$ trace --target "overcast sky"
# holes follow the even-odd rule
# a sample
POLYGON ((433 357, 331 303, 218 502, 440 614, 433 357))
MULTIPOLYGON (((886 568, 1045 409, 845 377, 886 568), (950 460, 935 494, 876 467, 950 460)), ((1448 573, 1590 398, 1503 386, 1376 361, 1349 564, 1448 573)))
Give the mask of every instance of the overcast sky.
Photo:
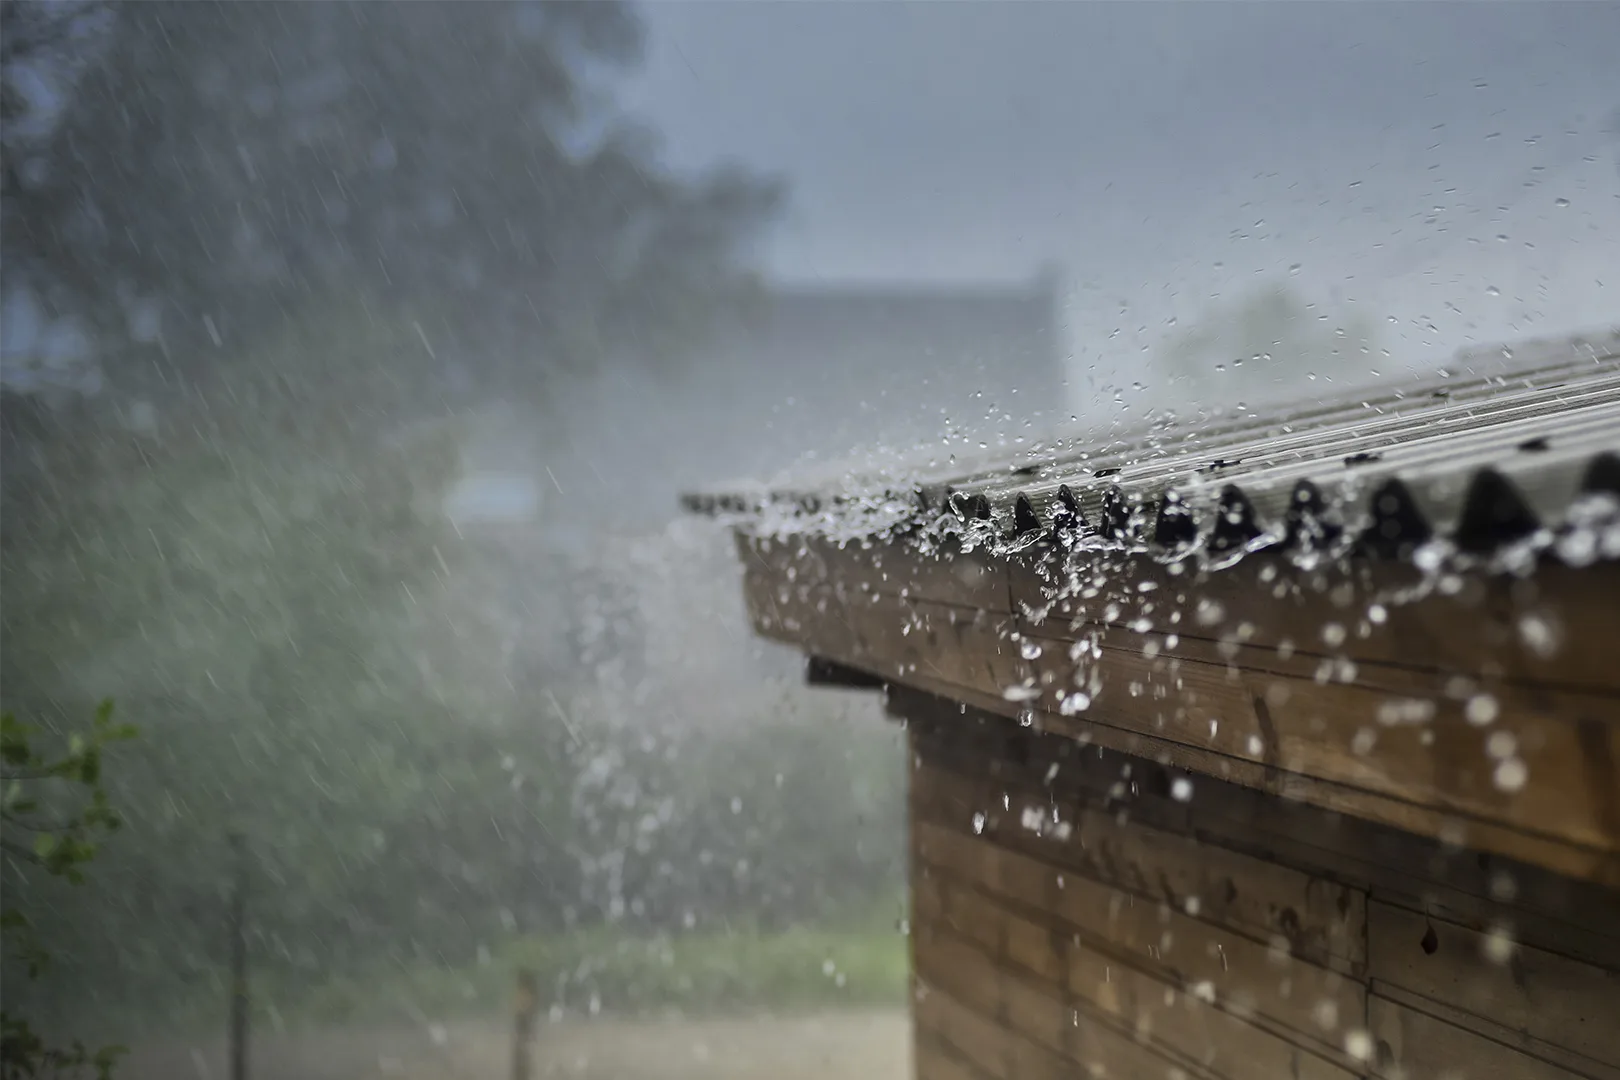
POLYGON ((1068 315, 1077 371, 1117 377, 1141 351, 1263 281, 1290 281, 1333 322, 1354 311, 1378 320, 1394 368, 1437 364, 1458 344, 1591 328, 1620 319, 1620 139, 1607 130, 1620 106, 1620 3, 1253 3, 775 2, 701 3, 665 0, 647 5, 650 62, 625 99, 665 133, 672 162, 691 167, 729 157, 783 173, 792 183, 793 211, 768 252, 773 271, 790 278, 1024 278, 1046 259, 1060 260, 1075 285, 1068 315))

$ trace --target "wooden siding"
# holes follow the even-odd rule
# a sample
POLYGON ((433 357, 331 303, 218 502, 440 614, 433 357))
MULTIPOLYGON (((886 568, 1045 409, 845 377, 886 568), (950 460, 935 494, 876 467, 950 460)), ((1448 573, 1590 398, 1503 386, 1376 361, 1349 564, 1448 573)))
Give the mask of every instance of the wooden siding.
POLYGON ((1613 891, 1508 859, 1467 854, 1422 837, 1225 781, 1200 778, 1190 799, 1174 769, 914 690, 896 689, 887 705, 909 728, 917 1080, 1038 1080, 1086 1076, 1117 1080, 1350 1080, 1549 1080, 1554 1077, 1620 1078, 1620 900, 1613 891))
POLYGON ((1528 578, 1476 576, 1426 582, 1407 565, 1373 562, 1308 572, 1263 554, 1215 573, 1170 567, 1146 558, 1099 553, 1055 595, 1051 553, 1035 549, 1012 560, 962 553, 935 559, 903 544, 837 544, 817 537, 770 540, 741 536, 746 598, 755 631, 810 654, 1007 716, 1020 716, 1035 728, 1440 840, 1445 845, 1505 856, 1620 889, 1620 667, 1611 654, 1620 633, 1620 564, 1544 567, 1528 578))

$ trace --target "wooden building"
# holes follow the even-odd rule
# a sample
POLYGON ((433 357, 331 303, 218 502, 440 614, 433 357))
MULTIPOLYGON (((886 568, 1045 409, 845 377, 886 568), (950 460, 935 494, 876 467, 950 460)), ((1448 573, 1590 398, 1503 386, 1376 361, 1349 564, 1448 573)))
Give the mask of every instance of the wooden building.
POLYGON ((734 521, 754 630, 803 652, 811 682, 879 690, 909 736, 915 1055, 918 1080, 1385 1078, 1389 1080, 1620 1078, 1620 332, 1459 357, 1450 374, 1263 419, 1138 432, 1100 444, 1058 438, 975 469, 912 468, 762 489, 741 486, 687 497, 687 508, 734 521))

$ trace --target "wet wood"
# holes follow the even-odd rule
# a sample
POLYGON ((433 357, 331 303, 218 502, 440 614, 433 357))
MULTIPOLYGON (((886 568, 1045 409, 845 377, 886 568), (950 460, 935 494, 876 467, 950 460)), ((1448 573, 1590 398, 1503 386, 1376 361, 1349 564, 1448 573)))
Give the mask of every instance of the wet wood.
POLYGON ((1620 738, 1614 718, 1620 700, 1550 684, 1524 684, 1494 673, 1488 682, 1455 682, 1458 675, 1266 650, 1255 645, 1109 628, 1105 636, 1053 637, 1051 620, 1038 625, 989 609, 765 577, 750 571, 744 584, 756 630, 832 662, 1010 715, 1024 714, 1045 728, 1482 851, 1507 855, 1620 887, 1620 738))
POLYGON ((1520 943, 1512 926, 1504 923, 1482 932, 1376 901, 1369 908, 1370 973, 1375 989, 1385 984, 1506 1027, 1531 1038, 1570 1050, 1615 1069, 1620 1069, 1620 973, 1520 943))
POLYGON ((1620 756, 1611 715, 1620 703, 1565 691, 1527 692, 1504 687, 1483 713, 1473 697, 1459 700, 1407 677, 1398 690, 1375 688, 1360 681, 1319 681, 1305 673, 1260 671, 1187 658, 1105 648, 1076 662, 1063 642, 1029 636, 1023 645, 1040 653, 1033 663, 1042 684, 1041 710, 1060 713, 1065 696, 1087 683, 1092 664, 1108 669, 1079 721, 1091 720, 1279 770, 1540 833, 1602 851, 1620 851, 1620 791, 1602 782, 1620 756))
MULTIPOLYGON (((890 692, 887 708, 907 719, 915 751, 913 794, 948 790, 946 823, 968 822, 974 809, 987 812, 986 831, 1005 836, 1003 800, 1022 792, 1060 807, 1091 808, 1116 820, 1193 838, 1210 847, 1244 853, 1260 861, 1298 868, 1313 879, 1333 882, 1479 929, 1510 919, 1522 941, 1620 970, 1620 896, 1612 889, 1526 863, 1436 843, 1425 836, 1221 780, 1192 776, 1191 798, 1176 799, 1174 781, 1189 774, 1153 761, 1023 727, 1007 718, 903 688, 890 692)), ((916 813, 931 813, 925 799, 916 813)))
MULTIPOLYGON (((1239 1079, 1271 1075, 1338 1080, 1349 1077, 1612 1077, 1619 952, 1614 945, 1616 894, 1526 867, 1445 851, 1419 837, 1206 778, 1190 800, 1175 796, 1172 771, 912 691, 899 691, 889 707, 910 721, 915 950, 920 974, 998 1028, 1078 1064, 1109 1068, 1114 1074, 1239 1079)), ((1016 1044, 1002 1043, 1000 1062, 1021 1066, 1016 1044)))
POLYGON ((1365 966, 1366 893, 1359 889, 1200 840, 1190 835, 1153 828, 1118 812, 1110 813, 1050 794, 1003 786, 999 796, 991 788, 936 769, 917 773, 913 789, 913 812, 917 819, 962 825, 986 807, 1004 806, 987 814, 983 832, 1001 845, 1104 882, 1263 941, 1282 937, 1296 955, 1349 972, 1361 971, 1365 966))
POLYGON ((1584 1076, 1596 1080, 1610 1080, 1615 1074, 1609 1071, 1580 1071, 1531 1055, 1503 1042, 1486 1037, 1375 995, 1371 999, 1369 1032, 1372 1042, 1372 1075, 1383 1080, 1563 1080, 1584 1076))
POLYGON ((1069 950, 1070 965, 1068 986, 1088 1012, 1109 1018, 1115 1026, 1160 1044, 1213 1075, 1232 1080, 1261 1076, 1290 1077, 1299 1080, 1348 1080, 1354 1073, 1317 1052, 1277 1036, 1240 1017, 1216 1007, 1198 994, 1188 993, 1093 950, 1075 946, 1069 950))
POLYGON ((1354 980, 1291 955, 1287 949, 1261 943, 1129 893, 945 829, 923 829, 918 860, 978 884, 1003 901, 1052 918, 1088 946, 1141 969, 1151 971, 1175 987, 1262 1014, 1309 1040, 1322 1040, 1323 1034, 1314 1017, 1324 1001, 1340 1016, 1364 1016, 1364 990, 1354 980))
POLYGON ((1144 621, 1158 633, 1316 659, 1340 660, 1408 670, 1574 689, 1614 696, 1620 693, 1620 673, 1614 669, 1612 642, 1620 626, 1613 601, 1620 596, 1620 564, 1602 563, 1580 569, 1548 562, 1526 578, 1478 573, 1428 581, 1410 565, 1366 560, 1316 571, 1299 570, 1282 558, 1260 555, 1225 570, 1201 572, 1184 563, 1180 572, 1147 556, 1102 554, 1076 571, 1061 571, 1029 557, 1008 562, 1009 588, 1014 610, 1055 637, 1111 630, 1127 631, 1144 621))
POLYGON ((1007 1034, 996 1022, 951 997, 946 991, 920 979, 913 997, 913 1014, 918 1030, 952 1049, 955 1055, 996 1080, 1010 1080, 1007 1034))
POLYGON ((913 1058, 913 1071, 917 1080, 984 1080, 985 1074, 959 1058, 942 1040, 928 1032, 919 1031, 915 1044, 913 1058))

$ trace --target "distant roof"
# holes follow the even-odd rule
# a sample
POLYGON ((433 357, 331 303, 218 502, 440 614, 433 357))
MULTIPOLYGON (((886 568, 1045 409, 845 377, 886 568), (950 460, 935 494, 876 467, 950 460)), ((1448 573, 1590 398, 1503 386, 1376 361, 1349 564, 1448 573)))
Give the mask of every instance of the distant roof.
MULTIPOLYGON (((1026 282, 938 284, 882 283, 773 284, 756 305, 722 327, 699 359, 706 378, 724 383, 726 398, 748 409, 771 408, 773 441, 790 440, 797 452, 849 448, 853 434, 876 434, 892 444, 938 432, 945 417, 955 425, 983 425, 988 408, 1020 413, 1047 408, 1067 416, 1062 334, 1058 321, 1058 280, 1046 273, 1026 282)), ((751 439, 752 453, 766 449, 757 435, 751 439)), ((760 418, 740 415, 733 419, 744 426, 760 418)))
POLYGON ((1620 326, 1599 333, 1460 353, 1450 371, 1374 392, 1346 395, 1222 423, 1156 424, 1095 441, 1060 435, 1030 444, 1029 449, 967 467, 920 460, 791 477, 778 484, 739 484, 682 498, 692 512, 730 515, 757 532, 858 537, 909 532, 1010 551, 1048 540, 1070 547, 1095 543, 1203 553, 1217 559, 1263 548, 1408 550, 1436 538, 1465 553, 1487 553, 1521 541, 1576 562, 1620 557, 1620 326))

